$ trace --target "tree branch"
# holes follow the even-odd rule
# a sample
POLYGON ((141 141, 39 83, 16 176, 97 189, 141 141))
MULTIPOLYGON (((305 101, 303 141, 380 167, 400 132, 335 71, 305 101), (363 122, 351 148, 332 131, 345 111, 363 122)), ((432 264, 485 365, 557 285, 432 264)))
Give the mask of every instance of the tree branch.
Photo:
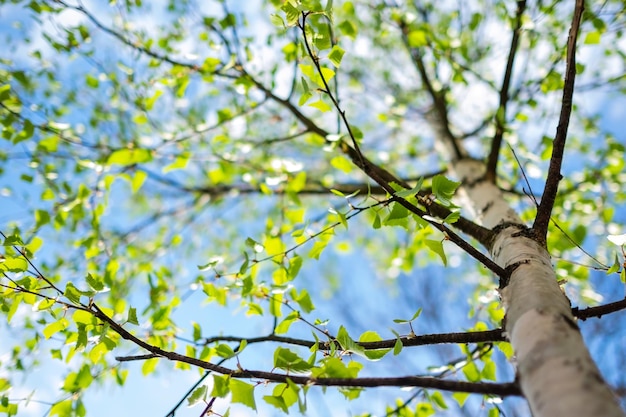
POLYGON ((546 241, 547 231, 552 211, 558 190, 558 185, 562 177, 560 170, 562 164, 568 129, 572 108, 572 104, 576 71, 576 61, 575 57, 576 49, 576 42, 584 9, 584 0, 576 0, 574 13, 568 39, 566 71, 564 84, 561 110, 556 134, 553 143, 553 149, 550 161, 549 168, 542 199, 538 209, 533 227, 533 231, 538 241, 545 245, 546 241))
MULTIPOLYGON (((408 347, 441 344, 458 344, 481 343, 506 341, 501 328, 492 330, 473 332, 461 332, 434 334, 402 336, 399 339, 404 347, 408 347)), ((221 336, 209 337, 195 343, 204 346, 212 343, 219 342, 240 342, 244 340, 249 344, 268 342, 274 342, 306 347, 310 348, 317 343, 320 350, 327 351, 333 349, 342 349, 337 341, 321 342, 287 337, 271 334, 271 335, 249 338, 234 336, 221 336)), ((366 350, 390 349, 394 347, 398 339, 392 339, 384 340, 373 342, 355 342, 361 347, 366 350)))
POLYGON ((448 116, 448 111, 444 93, 435 89, 427 72, 420 50, 410 46, 408 37, 409 33, 409 28, 404 20, 400 20, 398 23, 401 31, 403 43, 408 51, 412 61, 416 68, 423 84, 433 102, 432 107, 427 113, 426 118, 436 132, 435 133, 443 143, 447 144, 453 154, 453 159, 458 160, 467 156, 465 150, 459 145, 458 140, 453 134, 450 129, 450 124, 448 116))
POLYGON ((626 297, 625 299, 618 301, 599 306, 586 308, 581 310, 577 307, 572 309, 573 314, 578 318, 583 321, 589 318, 596 317, 601 318, 602 316, 626 309, 626 297))
POLYGON ((123 339, 128 340, 150 352, 154 355, 178 362, 184 363, 225 375, 241 379, 260 379, 272 382, 285 383, 289 380, 300 385, 359 387, 406 386, 411 386, 437 389, 441 390, 506 396, 522 395, 517 383, 478 383, 443 380, 435 378, 410 376, 382 378, 317 378, 306 376, 300 376, 263 371, 240 369, 232 369, 195 358, 162 349, 146 342, 133 335, 103 312, 96 304, 91 304, 92 313, 99 319, 110 325, 112 330, 119 334, 123 339))
POLYGON ((500 101, 498 110, 495 117, 496 127, 496 131, 492 141, 490 152, 487 163, 486 178, 493 183, 496 183, 496 174, 498 161, 505 127, 506 113, 509 96, 509 92, 515 58, 518 49, 522 23, 522 18, 526 8, 526 0, 517 1, 517 6, 515 27, 513 31, 509 53, 501 89, 500 90, 500 101))

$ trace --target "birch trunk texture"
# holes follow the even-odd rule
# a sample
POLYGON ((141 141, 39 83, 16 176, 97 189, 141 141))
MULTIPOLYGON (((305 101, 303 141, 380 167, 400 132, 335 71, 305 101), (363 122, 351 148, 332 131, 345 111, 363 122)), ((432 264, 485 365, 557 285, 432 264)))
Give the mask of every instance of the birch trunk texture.
POLYGON ((477 220, 484 226, 497 232, 490 251, 493 261, 512 272, 507 283, 501 290, 501 299, 506 312, 505 323, 506 334, 514 349, 517 365, 517 373, 521 388, 535 417, 552 416, 624 416, 615 396, 605 382, 587 350, 571 310, 570 302, 560 288, 547 250, 531 236, 530 229, 526 227, 505 200, 496 185, 485 179, 486 164, 472 159, 462 159, 452 164, 451 170, 463 183, 461 195, 477 220))

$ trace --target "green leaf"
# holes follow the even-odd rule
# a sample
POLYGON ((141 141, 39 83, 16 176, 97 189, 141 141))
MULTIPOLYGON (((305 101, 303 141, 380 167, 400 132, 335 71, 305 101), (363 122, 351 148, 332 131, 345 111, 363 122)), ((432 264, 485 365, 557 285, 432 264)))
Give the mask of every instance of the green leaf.
POLYGON ((289 315, 285 317, 285 319, 277 325, 274 331, 277 334, 282 334, 286 333, 289 329, 289 328, 295 321, 299 320, 300 316, 298 311, 292 311, 289 315))
POLYGON ((226 359, 234 357, 237 353, 233 350, 231 346, 226 344, 219 344, 215 349, 217 354, 221 357, 226 359))
POLYGON ((439 255, 443 262, 444 266, 447 266, 447 259, 444 250, 443 245, 443 241, 427 239, 424 242, 430 250, 434 251, 437 255, 439 255))
POLYGON ((406 198, 414 196, 418 194, 422 187, 424 179, 425 178, 421 177, 420 178, 416 184, 412 189, 408 190, 405 189, 400 191, 395 192, 394 195, 403 198, 407 199, 406 198))
MULTIPOLYGON (((378 349, 374 350, 372 349, 368 349, 363 351, 365 356, 370 360, 375 361, 379 360, 392 350, 388 348, 383 349, 378 349)), ((373 331, 365 331, 359 338, 359 342, 375 342, 383 340, 381 336, 377 333, 373 331)))
POLYGON ((347 331, 344 326, 340 326, 336 338, 339 343, 344 351, 356 353, 362 356, 365 356, 365 352, 363 348, 350 337, 347 331))
POLYGON ((74 303, 76 304, 80 304, 80 300, 81 296, 92 297, 96 293, 93 291, 82 291, 77 288, 70 282, 66 286, 65 293, 64 291, 64 296, 74 303))
POLYGON ((413 321, 420 316, 422 312, 422 308, 420 307, 414 314, 410 319, 394 319, 393 321, 396 323, 409 323, 413 321))
POLYGON ((298 102, 299 107, 300 106, 302 106, 314 95, 309 91, 307 91, 302 94, 298 102))
POLYGON ((475 363, 473 362, 468 362, 462 369, 464 374, 468 381, 473 382, 478 382, 480 379, 480 373, 475 363))
POLYGON ((19 236, 15 235, 11 235, 11 236, 6 237, 4 241, 3 246, 24 246, 24 244, 19 236))
POLYGON ((213 397, 217 397, 222 398, 226 397, 230 392, 229 385, 231 381, 229 375, 217 375, 213 374, 213 387, 212 391, 210 395, 213 397))
POLYGON ((72 399, 67 399, 69 400, 64 400, 53 405, 50 409, 49 414, 50 416, 69 417, 73 415, 72 408, 72 399))
POLYGON ((398 336, 394 345, 393 352, 395 357, 396 356, 401 353, 401 352, 403 348, 403 344, 400 338, 398 336))
POLYGON ((139 325, 138 319, 137 317, 136 308, 130 307, 128 313, 128 315, 127 322, 135 325, 139 325))
POLYGON ((331 357, 323 359, 322 366, 311 371, 313 377, 318 378, 356 378, 363 365, 355 361, 351 361, 346 365, 338 357, 331 357))
POLYGON ((297 354, 286 348, 278 347, 274 353, 274 367, 280 369, 290 372, 305 372, 309 371, 313 367, 308 362, 298 356, 297 354))
POLYGON ((338 169, 346 173, 351 173, 353 169, 354 168, 352 163, 347 159, 343 156, 340 155, 333 157, 330 162, 333 167, 338 169))
POLYGON ((599 44, 601 40, 601 33, 598 31, 588 32, 584 40, 584 44, 599 44))
POLYGON ((263 396, 264 401, 280 410, 284 413, 288 414, 288 406, 287 406, 285 401, 282 396, 263 396))
POLYGON ((133 194, 137 193, 147 178, 147 173, 143 171, 137 170, 131 181, 131 187, 133 194))
MULTIPOLYGON (((0 378, 0 392, 2 392, 6 391, 11 388, 11 383, 8 379, 4 378, 0 378)), ((7 397, 2 397, 5 398, 7 397)), ((7 404, 2 404, 5 405, 7 404)))
POLYGON ((342 22, 338 24, 338 28, 341 32, 342 34, 347 36, 353 40, 355 39, 358 32, 357 26, 356 25, 353 21, 349 20, 343 20, 342 22))
POLYGON ((150 150, 146 149, 121 149, 113 152, 109 157, 107 161, 107 165, 118 165, 125 166, 148 162, 152 160, 152 154, 150 150))
POLYGON ((334 233, 332 229, 330 229, 317 237, 313 246, 308 255, 311 258, 315 259, 319 259, 322 252, 326 247, 330 241, 331 238, 334 233))
POLYGON ((496 364, 492 360, 488 360, 485 364, 481 373, 482 377, 487 380, 496 381, 496 364))
POLYGON ((104 283, 102 279, 98 277, 94 277, 92 274, 88 273, 86 279, 87 283, 91 289, 92 288, 95 291, 101 291, 105 289, 104 283))
POLYGON ((247 406, 256 411, 256 404, 254 400, 254 385, 241 381, 237 379, 230 379, 230 390, 232 394, 232 402, 242 404, 247 406))
POLYGON ((436 175, 433 179, 432 184, 432 188, 433 192, 441 204, 447 207, 452 206, 451 200, 456 190, 460 185, 462 183, 453 181, 448 179, 442 175, 436 175))
POLYGON ((76 310, 72 316, 72 319, 75 323, 80 324, 88 325, 93 323, 94 317, 92 314, 86 311, 80 310, 76 310))
POLYGON ((340 46, 336 45, 334 45, 332 49, 328 55, 328 59, 332 62, 335 67, 340 67, 341 62, 345 52, 340 46))
POLYGON ((461 215, 460 212, 461 211, 455 211, 453 212, 452 212, 444 219, 444 223, 453 224, 459 220, 461 215))
POLYGON ((194 390, 192 394, 187 398, 188 402, 188 406, 191 407, 198 403, 199 402, 206 399, 208 387, 205 385, 202 386, 194 390))
POLYGON ((256 253, 260 253, 264 251, 264 248, 262 244, 249 237, 247 237, 245 241, 245 245, 253 249, 256 253))
POLYGON ((408 33, 408 40, 409 46, 413 48, 417 48, 425 46, 428 44, 427 35, 425 31, 419 30, 414 30, 408 33))
POLYGON ((44 338, 49 339, 55 334, 66 329, 69 325, 69 321, 65 318, 61 318, 49 324, 43 329, 44 338))
POLYGON ((168 165, 163 168, 163 173, 167 173, 176 170, 180 170, 186 168, 189 161, 189 156, 191 156, 187 153, 184 153, 177 156, 172 164, 168 165))
POLYGON ((442 394, 438 391, 429 394, 430 400, 436 404, 438 406, 443 409, 448 409, 448 407, 442 394))
POLYGON ((305 313, 309 313, 315 309, 314 305, 308 292, 306 289, 302 289, 299 294, 296 294, 296 290, 292 288, 292 297, 298 304, 302 309, 305 313))
POLYGON ((285 14, 287 22, 287 26, 294 26, 297 24, 301 14, 299 10, 289 1, 285 1, 281 9, 285 14))
POLYGON ((194 342, 200 340, 202 337, 202 332, 201 327, 198 323, 194 322, 192 322, 193 330, 193 338, 194 342))
POLYGON ((376 213, 375 216, 372 226, 374 230, 375 228, 376 230, 381 228, 381 219, 378 213, 376 213))
POLYGON ((333 108, 331 106, 321 99, 319 100, 308 104, 308 106, 313 107, 319 110, 324 113, 329 111, 333 108))
POLYGON ((47 309, 51 307, 55 304, 55 300, 53 299, 43 299, 38 303, 36 307, 37 311, 42 311, 47 309))
POLYGON ((5 257, 0 259, 0 271, 13 272, 25 272, 28 268, 28 264, 26 260, 22 257, 5 257))
POLYGON ((98 88, 99 84, 99 79, 90 74, 87 74, 86 77, 85 82, 86 80, 86 85, 91 88, 94 89, 98 88))
POLYGON ((421 314, 422 312, 422 308, 420 307, 414 314, 411 318, 410 320, 411 322, 418 318, 421 314))
POLYGON ((542 92, 545 93, 562 90, 564 85, 564 81, 562 75, 555 71, 550 71, 543 79, 540 87, 542 92))
POLYGON ((230 384, 230 389, 232 393, 232 403, 240 403, 245 405, 254 410, 256 410, 256 405, 254 395, 254 385, 235 379, 231 379, 230 384))
POLYGON ((464 405, 470 394, 468 393, 460 392, 456 392, 452 394, 452 398, 456 401, 459 406, 461 407, 464 405))
POLYGON ((22 129, 14 139, 13 142, 16 144, 23 141, 30 139, 33 136, 34 132, 34 128, 35 128, 33 124, 30 120, 26 119, 23 124, 23 128, 22 129))
POLYGON ((303 258, 296 254, 297 255, 295 255, 289 259, 289 263, 288 274, 290 277, 292 279, 296 278, 302 266, 303 262, 303 258))
POLYGON ((143 363, 143 364, 141 369, 144 376, 150 375, 150 374, 154 373, 155 370, 159 360, 158 358, 152 358, 147 360, 143 363))
POLYGON ((316 67, 309 65, 303 64, 299 64, 299 67, 303 74, 311 81, 316 84, 320 89, 325 89, 324 79, 328 84, 335 75, 335 71, 329 68, 323 67, 320 68, 321 74, 318 73, 316 67))
POLYGON ((1 86, 0 87, 0 103, 5 101, 10 98, 10 93, 11 87, 8 83, 1 86))
POLYGON ((407 229, 408 225, 408 219, 409 213, 408 209, 403 206, 397 202, 392 203, 392 209, 390 213, 386 217, 383 221, 383 224, 387 226, 401 226, 407 229))
POLYGON ((606 275, 611 274, 619 271, 621 267, 621 263, 616 253, 615 255, 615 259, 613 265, 607 270, 606 275))
POLYGON ((285 28, 286 26, 284 21, 281 16, 280 16, 276 14, 271 14, 270 16, 270 20, 273 25, 281 28, 285 28))

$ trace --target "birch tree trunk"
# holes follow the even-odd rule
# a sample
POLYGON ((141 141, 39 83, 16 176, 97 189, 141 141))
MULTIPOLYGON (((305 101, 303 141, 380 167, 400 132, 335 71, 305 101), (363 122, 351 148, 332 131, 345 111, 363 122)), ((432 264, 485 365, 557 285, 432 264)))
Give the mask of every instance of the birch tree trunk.
POLYGON ((506 334, 512 345, 516 356, 518 378, 523 392, 535 417, 548 416, 624 416, 615 396, 605 382, 587 350, 571 310, 570 302, 559 287, 548 251, 534 239, 529 230, 508 205, 496 185, 484 178, 486 167, 482 162, 470 159, 462 159, 452 164, 452 171, 462 182, 462 197, 473 212, 476 220, 497 233, 490 251, 493 261, 511 272, 510 279, 500 288, 501 298, 506 312, 505 323, 506 334))

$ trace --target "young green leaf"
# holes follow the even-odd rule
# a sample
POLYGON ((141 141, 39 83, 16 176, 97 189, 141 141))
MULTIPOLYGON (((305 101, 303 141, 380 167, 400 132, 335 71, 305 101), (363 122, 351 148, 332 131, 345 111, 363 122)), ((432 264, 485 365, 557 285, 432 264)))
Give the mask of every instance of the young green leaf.
POLYGON ((308 362, 298 356, 297 354, 286 348, 278 347, 274 353, 274 367, 280 369, 291 372, 305 372, 309 371, 313 367, 308 362))
POLYGON ((341 62, 345 52, 340 46, 336 45, 334 45, 331 51, 328 55, 329 60, 332 62, 335 67, 340 67, 341 62))
POLYGON ((232 403, 240 403, 245 405, 254 410, 256 410, 256 405, 254 395, 254 385, 247 383, 237 379, 231 379, 230 384, 230 388, 232 395, 232 403))
POLYGON ((406 198, 414 196, 418 194, 422 187, 424 179, 423 177, 420 177, 418 181, 415 186, 411 189, 409 190, 405 189, 400 191, 395 191, 394 195, 402 198, 406 198))
POLYGON ((451 200, 456 190, 460 185, 462 183, 453 181, 448 179, 442 175, 437 175, 433 178, 432 185, 433 192, 440 203, 448 208, 452 205, 451 200))
MULTIPOLYGON (((364 355, 370 360, 375 361, 382 359, 392 349, 387 348, 383 349, 371 349, 363 350, 364 355)), ((383 340, 381 336, 377 333, 373 331, 365 331, 359 338, 359 342, 375 342, 383 340)))
POLYGON ((127 322, 135 325, 139 325, 138 319, 137 317, 136 308, 130 307, 128 313, 128 315, 127 322))
POLYGON ((194 390, 192 394, 187 398, 188 402, 188 406, 191 407, 195 405, 199 402, 206 399, 208 387, 205 385, 202 386, 194 390))
POLYGON ((443 262, 444 266, 447 266, 447 258, 444 251, 443 245, 443 241, 427 239, 424 241, 428 248, 433 251, 438 255, 439 255, 443 262))

